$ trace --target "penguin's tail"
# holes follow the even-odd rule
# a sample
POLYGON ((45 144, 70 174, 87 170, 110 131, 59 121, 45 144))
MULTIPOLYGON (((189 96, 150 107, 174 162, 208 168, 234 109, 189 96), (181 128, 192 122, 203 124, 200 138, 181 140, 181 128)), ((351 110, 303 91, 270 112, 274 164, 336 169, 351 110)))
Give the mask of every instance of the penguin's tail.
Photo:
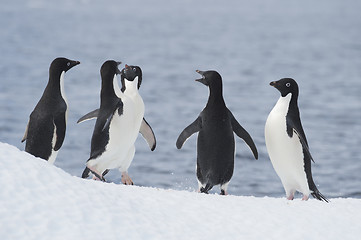
POLYGON ((82 178, 88 178, 89 177, 90 169, 87 167, 86 167, 83 172, 82 174, 82 178))
POLYGON ((96 172, 87 167, 86 167, 83 172, 82 174, 82 178, 88 178, 90 173, 91 172, 96 178, 97 179, 101 181, 106 182, 105 178, 104 177, 105 174, 109 172, 109 170, 106 170, 104 174, 100 175, 96 172))
POLYGON ((321 201, 324 201, 328 203, 329 201, 324 195, 320 193, 318 189, 316 188, 311 194, 313 197, 321 201))
POLYGON ((208 191, 212 189, 213 187, 213 185, 209 183, 207 183, 205 187, 201 187, 200 190, 201 193, 205 193, 208 194, 208 191))

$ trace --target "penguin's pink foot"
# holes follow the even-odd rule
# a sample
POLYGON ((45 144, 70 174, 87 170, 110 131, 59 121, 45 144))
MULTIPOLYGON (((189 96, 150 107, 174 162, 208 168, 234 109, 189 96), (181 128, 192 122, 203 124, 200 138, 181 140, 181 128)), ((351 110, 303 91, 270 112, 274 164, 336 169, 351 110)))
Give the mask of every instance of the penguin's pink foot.
POLYGON ((287 198, 287 200, 293 200, 294 199, 294 195, 292 194, 290 194, 287 198))
POLYGON ((310 198, 309 197, 308 195, 303 195, 303 196, 302 200, 305 201, 306 201, 310 198))
POLYGON ((122 172, 121 182, 126 185, 132 185, 134 184, 132 180, 128 174, 127 172, 122 172))

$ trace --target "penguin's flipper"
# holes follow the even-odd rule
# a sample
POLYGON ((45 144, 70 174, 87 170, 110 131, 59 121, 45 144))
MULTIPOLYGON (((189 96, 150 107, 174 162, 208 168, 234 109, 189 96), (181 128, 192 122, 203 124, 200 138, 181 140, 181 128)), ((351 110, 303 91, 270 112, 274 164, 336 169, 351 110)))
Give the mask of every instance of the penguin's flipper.
POLYGON ((234 117, 232 113, 231 116, 231 122, 233 131, 235 132, 237 136, 244 140, 245 142, 250 148, 253 153, 255 159, 258 159, 258 152, 253 140, 249 134, 238 122, 234 117))
POLYGON ((176 142, 176 146, 179 150, 181 148, 184 143, 190 136, 196 132, 200 131, 200 130, 202 127, 202 121, 200 115, 196 120, 184 129, 179 136, 176 142))
POLYGON ((27 124, 23 138, 22 138, 21 142, 24 142, 27 138, 28 131, 30 120, 29 120, 27 124))
POLYGON ((79 123, 89 120, 93 119, 98 117, 99 111, 99 109, 97 109, 95 110, 90 112, 80 118, 78 118, 80 119, 76 122, 79 123))
POLYGON ((54 124, 56 128, 56 142, 54 148, 55 151, 58 151, 62 145, 65 137, 66 127, 66 121, 65 112, 61 113, 57 114, 59 115, 54 116, 54 124))
POLYGON ((113 111, 107 118, 105 123, 101 131, 103 132, 110 124, 112 117, 113 119, 114 113, 113 111))
POLYGON ((141 123, 140 130, 139 130, 141 134, 148 144, 152 152, 156 147, 156 139, 153 131, 151 127, 143 117, 143 119, 141 123))
POLYGON ((299 139, 305 152, 312 161, 314 162, 314 160, 309 150, 308 144, 302 128, 303 127, 296 126, 292 120, 288 118, 287 119, 286 123, 287 125, 287 132, 289 137, 292 138, 294 132, 298 137, 299 139))

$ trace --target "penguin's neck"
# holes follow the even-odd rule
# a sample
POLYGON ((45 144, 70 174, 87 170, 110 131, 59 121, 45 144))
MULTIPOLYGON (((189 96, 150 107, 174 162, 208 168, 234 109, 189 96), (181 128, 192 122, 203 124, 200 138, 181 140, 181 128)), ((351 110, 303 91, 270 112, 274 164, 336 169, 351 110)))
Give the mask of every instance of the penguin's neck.
POLYGON ((65 71, 63 71, 60 76, 60 92, 62 97, 66 103, 67 105, 67 99, 65 94, 64 81, 65 71))
POLYGON ((66 102, 66 99, 64 87, 64 81, 65 71, 64 71, 59 74, 51 73, 50 74, 48 83, 44 91, 43 95, 46 95, 48 98, 53 99, 57 99, 58 97, 62 97, 66 102))
POLYGON ((292 95, 292 96, 289 102, 289 106, 287 114, 288 114, 295 117, 299 118, 300 113, 299 115, 298 100, 298 95, 296 94, 290 94, 288 95, 292 95))
POLYGON ((272 112, 281 114, 282 115, 286 116, 290 108, 292 100, 292 93, 290 93, 283 97, 281 96, 278 100, 272 111, 272 112))
POLYGON ((209 88, 210 92, 207 105, 213 105, 217 104, 225 105, 224 99, 223 98, 222 89, 222 85, 217 85, 219 86, 210 86, 209 88))
POLYGON ((113 88, 116 95, 120 98, 123 96, 124 96, 124 94, 121 90, 118 83, 117 75, 114 75, 113 82, 113 88))
POLYGON ((116 84, 116 75, 114 75, 113 79, 110 81, 102 81, 101 96, 101 104, 107 104, 108 101, 113 101, 114 98, 118 98, 117 97, 115 90, 116 89, 120 87, 113 87, 118 84, 116 84))

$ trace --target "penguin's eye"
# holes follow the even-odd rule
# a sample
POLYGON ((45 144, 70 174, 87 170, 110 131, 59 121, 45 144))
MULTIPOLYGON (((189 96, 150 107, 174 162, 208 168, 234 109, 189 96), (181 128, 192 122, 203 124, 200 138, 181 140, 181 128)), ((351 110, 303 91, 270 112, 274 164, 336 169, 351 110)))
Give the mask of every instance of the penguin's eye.
POLYGON ((286 83, 286 87, 290 87, 291 84, 290 83, 286 83))
POLYGON ((206 76, 202 75, 202 79, 205 79, 205 77, 206 76))
POLYGON ((68 62, 67 64, 68 68, 70 66, 70 62, 68 62))
POLYGON ((133 68, 133 71, 136 72, 136 68, 133 68))

